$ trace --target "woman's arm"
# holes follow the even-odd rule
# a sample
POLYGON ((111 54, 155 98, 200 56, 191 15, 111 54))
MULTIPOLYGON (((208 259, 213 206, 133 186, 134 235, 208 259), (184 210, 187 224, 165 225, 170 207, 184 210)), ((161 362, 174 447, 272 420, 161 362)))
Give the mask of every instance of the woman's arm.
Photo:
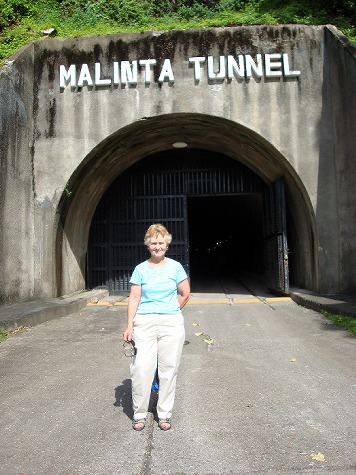
POLYGON ((190 285, 188 279, 185 279, 179 283, 177 287, 178 293, 178 302, 180 306, 180 309, 182 309, 190 298, 190 285))
POLYGON ((127 327, 123 334, 124 340, 128 342, 132 340, 133 324, 133 320, 137 310, 141 297, 141 285, 132 284, 130 290, 127 313, 128 319, 127 327))

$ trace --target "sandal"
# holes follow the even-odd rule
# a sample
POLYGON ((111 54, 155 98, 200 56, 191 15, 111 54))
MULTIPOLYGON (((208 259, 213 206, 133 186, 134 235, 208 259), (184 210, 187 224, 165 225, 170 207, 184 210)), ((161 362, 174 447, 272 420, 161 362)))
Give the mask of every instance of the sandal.
POLYGON ((133 429, 137 431, 140 431, 144 429, 146 421, 146 419, 139 419, 137 420, 133 419, 132 424, 133 429))
POLYGON ((160 419, 158 425, 158 426, 161 430, 166 431, 170 429, 171 429, 171 424, 170 419, 160 419))

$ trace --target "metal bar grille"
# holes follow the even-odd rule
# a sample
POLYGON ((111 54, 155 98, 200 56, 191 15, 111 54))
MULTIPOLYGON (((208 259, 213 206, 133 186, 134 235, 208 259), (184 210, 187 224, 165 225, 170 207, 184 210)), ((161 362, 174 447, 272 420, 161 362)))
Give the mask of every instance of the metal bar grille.
POLYGON ((272 290, 284 293, 289 293, 289 287, 288 251, 287 238, 287 231, 286 218, 285 199, 284 182, 282 178, 273 183, 269 189, 265 188, 264 205, 264 226, 265 248, 265 273, 267 286, 272 290))
POLYGON ((187 211, 187 196, 212 196, 247 193, 261 192, 264 186, 262 180, 251 171, 234 160, 205 151, 196 150, 189 152, 168 152, 155 155, 147 158, 120 175, 103 196, 94 215, 90 231, 88 246, 88 287, 107 288, 111 294, 126 293, 129 288, 129 282, 134 266, 148 258, 148 253, 143 243, 144 235, 149 225, 155 222, 162 222, 173 235, 173 240, 167 255, 179 261, 189 273, 189 253, 187 211))

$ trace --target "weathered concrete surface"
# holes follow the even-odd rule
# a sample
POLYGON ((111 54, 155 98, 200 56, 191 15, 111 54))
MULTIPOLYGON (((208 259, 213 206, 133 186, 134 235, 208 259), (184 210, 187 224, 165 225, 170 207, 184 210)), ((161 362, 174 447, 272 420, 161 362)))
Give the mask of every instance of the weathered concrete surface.
POLYGON ((34 220, 33 171, 33 154, 31 148, 33 137, 33 58, 27 47, 16 59, 16 68, 12 62, 0 70, 0 165, 1 169, 0 184, 0 301, 15 301, 29 299, 35 295, 34 245, 35 239, 34 220))
POLYGON ((283 175, 287 184, 287 204, 291 218, 290 228, 295 262, 294 285, 323 292, 355 292, 355 211, 354 166, 355 134, 351 131, 355 118, 355 53, 331 27, 288 25, 275 27, 262 26, 159 32, 64 39, 48 39, 31 44, 14 57, 1 71, 1 203, 0 207, 1 265, 0 299, 6 302, 63 295, 85 288, 85 264, 88 233, 93 213, 102 195, 113 180, 126 168, 149 154, 168 149, 182 130, 190 147, 215 150, 242 162, 269 183, 283 175), (201 81, 194 81, 193 70, 188 63, 188 57, 248 54, 263 54, 288 53, 291 69, 302 71, 299 77, 237 79, 208 81, 204 64, 201 81), (158 60, 150 83, 145 83, 142 74, 136 86, 59 87, 59 66, 76 65, 78 77, 82 64, 87 64, 92 75, 95 62, 102 65, 102 78, 112 77, 113 62, 151 58, 158 60), (160 68, 167 57, 174 67, 174 82, 157 83, 160 68))
POLYGON ((186 339, 179 376, 172 431, 161 432, 151 416, 144 432, 136 433, 130 427, 131 409, 128 359, 122 354, 121 335, 126 319, 126 308, 117 306, 91 306, 69 316, 43 324, 15 336, 0 344, 2 393, 0 397, 1 475, 41 474, 96 475, 119 474, 237 474, 314 474, 352 475, 356 469, 356 425, 354 405, 356 378, 353 362, 356 356, 356 340, 313 311, 297 306, 294 302, 276 299, 268 304, 262 302, 269 295, 257 293, 262 299, 258 303, 241 289, 234 289, 235 305, 211 304, 190 305, 185 308, 186 339), (214 339, 212 346, 205 343, 199 332, 214 339))
MULTIPOLYGON (((324 60, 323 109, 321 119, 321 128, 327 120, 328 115, 333 116, 330 132, 333 138, 332 142, 328 142, 330 136, 324 135, 322 145, 320 149, 320 162, 318 180, 318 200, 316 208, 316 215, 319 225, 321 239, 319 241, 321 265, 328 259, 327 254, 337 252, 336 260, 338 267, 333 268, 333 272, 337 273, 340 282, 350 282, 344 289, 352 291, 355 296, 356 270, 355 262, 356 250, 356 240, 351 237, 355 230, 352 223, 356 223, 356 212, 354 188, 353 184, 356 179, 356 170, 355 161, 348 158, 355 154, 356 148, 356 137, 352 123, 356 118, 356 98, 355 89, 356 67, 356 49, 349 49, 345 43, 341 49, 335 28, 331 27, 326 32, 326 48, 327 54, 324 60), (332 144, 334 150, 335 158, 335 179, 333 180, 331 171, 325 161, 328 146, 332 144), (337 228, 337 244, 332 252, 329 246, 328 237, 328 231, 333 227, 337 228), (327 209, 332 206, 331 199, 335 199, 336 220, 331 222, 327 209), (332 61, 327 60, 332 57, 332 61)), ((329 288, 325 287, 324 290, 334 291, 329 280, 329 288)))
POLYGON ((84 291, 72 296, 68 296, 63 298, 57 298, 38 301, 31 301, 4 306, 0 306, 0 328, 10 331, 14 331, 22 327, 31 327, 55 319, 66 316, 79 311, 91 302, 95 302, 99 299, 107 295, 108 291, 84 291))

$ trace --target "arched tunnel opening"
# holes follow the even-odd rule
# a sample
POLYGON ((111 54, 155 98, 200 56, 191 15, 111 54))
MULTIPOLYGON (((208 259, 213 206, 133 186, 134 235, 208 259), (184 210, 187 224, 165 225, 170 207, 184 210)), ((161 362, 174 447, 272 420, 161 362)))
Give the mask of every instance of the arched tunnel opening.
POLYGON ((290 264, 284 276, 292 275, 294 286, 308 289, 317 288, 315 219, 308 195, 301 182, 284 157, 269 143, 249 129, 217 117, 192 114, 169 114, 131 124, 106 139, 88 155, 69 181, 60 203, 58 210, 59 224, 56 237, 56 283, 58 295, 64 295, 82 288, 104 288, 114 295, 121 292, 127 293, 130 275, 135 265, 148 257, 143 242, 144 233, 152 222, 162 222, 173 234, 174 240, 168 254, 183 263, 189 271, 194 285, 199 281, 197 276, 204 274, 199 263, 201 251, 219 242, 220 249, 205 256, 207 266, 216 265, 222 258, 215 259, 217 253, 230 255, 225 271, 250 272, 263 275, 266 283, 272 281, 268 288, 279 290, 275 285, 284 261, 290 264), (280 240, 275 228, 265 229, 280 219, 274 211, 283 208, 275 203, 278 196, 276 184, 281 181, 285 184, 285 198, 283 215, 287 217, 288 247, 284 246, 285 253, 280 260, 280 240), (179 151, 171 148, 180 130, 188 147, 179 151), (275 240, 268 244, 268 235, 275 240), (260 239, 264 235, 263 247, 260 239))
POLYGON ((130 168, 116 179, 103 196, 94 215, 89 237, 88 256, 88 287, 108 288, 111 294, 118 294, 129 290, 129 279, 135 265, 149 256, 143 244, 144 233, 150 224, 161 221, 173 235, 173 241, 167 255, 181 262, 189 274, 193 291, 221 291, 215 283, 223 277, 237 278, 245 273, 262 276, 264 272, 263 207, 263 192, 265 185, 257 175, 237 161, 225 156, 204 150, 167 151, 148 157, 130 168))

